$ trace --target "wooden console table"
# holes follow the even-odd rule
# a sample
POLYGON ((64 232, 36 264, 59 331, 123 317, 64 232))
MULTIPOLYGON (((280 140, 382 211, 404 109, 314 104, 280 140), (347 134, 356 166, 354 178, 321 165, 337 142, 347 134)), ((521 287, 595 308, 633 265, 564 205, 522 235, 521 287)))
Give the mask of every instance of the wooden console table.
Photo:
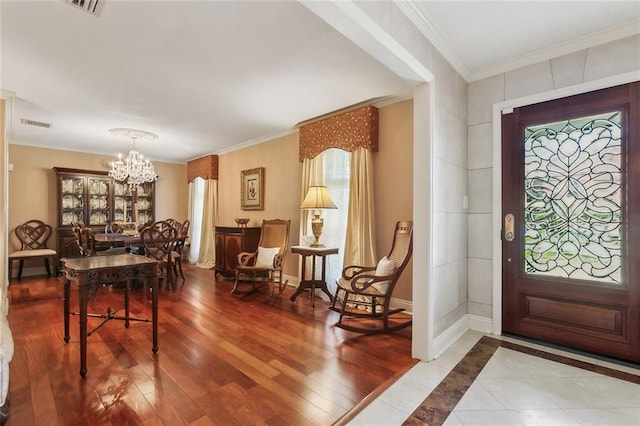
POLYGON ((117 255, 93 256, 77 258, 63 258, 64 288, 64 340, 66 344, 70 341, 69 330, 69 315, 70 281, 77 282, 79 291, 80 356, 80 375, 84 378, 86 374, 87 338, 90 333, 87 332, 87 316, 103 317, 103 320, 92 332, 109 320, 114 319, 125 321, 125 327, 129 327, 129 321, 149 321, 149 320, 129 317, 129 293, 132 279, 144 280, 148 283, 151 282, 152 296, 152 319, 153 339, 152 350, 155 354, 158 349, 157 337, 158 301, 158 263, 154 260, 141 256, 125 254, 117 255), (87 314, 87 304, 90 294, 94 295, 102 285, 115 283, 123 281, 127 282, 124 293, 124 302, 125 316, 118 316, 109 309, 105 315, 87 314))
POLYGON ((315 288, 321 289, 324 293, 328 295, 330 301, 332 301, 333 297, 328 290, 325 275, 326 263, 326 256, 334 254, 338 254, 339 250, 338 248, 319 247, 291 246, 291 252, 302 255, 302 274, 299 286, 295 292, 289 299, 293 302, 307 288, 311 288, 312 306, 313 310, 315 307, 315 288), (306 279, 306 258, 310 256, 312 257, 312 273, 310 281, 306 279), (321 280, 316 279, 316 257, 318 256, 322 258, 321 280))
POLYGON ((261 231, 261 227, 231 227, 215 226, 215 258, 216 256, 214 277, 219 273, 226 278, 234 278, 237 265, 237 257, 240 252, 256 252, 259 243, 261 231))

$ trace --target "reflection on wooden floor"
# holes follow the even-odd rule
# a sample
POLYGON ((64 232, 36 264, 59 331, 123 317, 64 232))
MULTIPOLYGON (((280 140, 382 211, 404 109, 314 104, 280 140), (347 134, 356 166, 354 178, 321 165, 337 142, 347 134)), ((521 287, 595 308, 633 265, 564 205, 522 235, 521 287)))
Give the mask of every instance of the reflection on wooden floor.
MULTIPOLYGON (((71 317, 71 343, 63 342, 62 278, 25 279, 12 282, 9 291, 10 304, 8 317, 15 343, 15 354, 10 366, 10 415, 8 424, 14 426, 43 425, 249 425, 264 424, 281 425, 332 424, 349 412, 380 386, 410 368, 415 362, 411 357, 411 328, 389 335, 363 336, 333 327, 338 315, 317 298, 313 312, 310 299, 303 294, 292 304, 288 299, 295 289, 289 288, 277 299, 270 299, 266 286, 261 293, 244 298, 230 294, 233 282, 220 278, 214 279, 213 272, 185 264, 186 283, 173 292, 166 290, 159 294, 159 352, 154 357, 151 350, 151 324, 134 322, 127 330, 121 321, 111 321, 88 338, 87 375, 83 380, 79 374, 78 317, 71 317)), ((122 290, 104 287, 89 305, 89 312, 103 313, 109 307, 116 308, 122 301, 122 290)), ((151 297, 142 297, 142 290, 136 290, 131 301, 131 316, 150 316, 151 297)), ((77 291, 72 290, 72 311, 77 305, 77 291)))

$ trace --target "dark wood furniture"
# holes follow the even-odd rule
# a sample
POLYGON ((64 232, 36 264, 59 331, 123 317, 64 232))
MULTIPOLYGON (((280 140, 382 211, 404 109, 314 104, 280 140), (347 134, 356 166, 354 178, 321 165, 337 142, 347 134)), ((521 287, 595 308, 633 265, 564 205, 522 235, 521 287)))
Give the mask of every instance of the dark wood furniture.
POLYGON ((216 257, 214 275, 220 274, 227 278, 231 278, 235 277, 235 273, 238 262, 237 255, 242 252, 256 252, 260 238, 261 227, 230 227, 216 226, 215 231, 216 257))
POLYGON ((140 234, 141 242, 141 246, 144 250, 145 256, 158 262, 159 267, 163 272, 163 277, 170 285, 172 289, 176 288, 173 273, 174 269, 172 263, 173 259, 172 255, 177 239, 175 227, 169 221, 158 221, 142 229, 140 234))
POLYGON ((57 251, 61 257, 71 257, 79 255, 76 243, 76 239, 72 231, 72 222, 82 222, 96 233, 103 232, 106 225, 116 221, 132 222, 136 221, 141 224, 149 224, 154 221, 155 213, 155 183, 146 183, 133 190, 125 183, 116 181, 108 176, 108 172, 54 167, 57 179, 58 226, 57 231, 57 251))
POLYGON ((312 309, 315 309, 315 288, 320 288, 329 298, 333 302, 333 298, 327 287, 325 271, 326 267, 326 256, 339 253, 339 248, 322 247, 316 248, 317 247, 292 246, 291 252, 302 256, 302 276, 298 287, 294 294, 290 297, 291 302, 295 302, 295 299, 306 289, 311 289, 312 305, 312 309), (312 268, 311 279, 306 279, 306 258, 311 256, 312 268), (322 257, 321 278, 316 280, 316 257, 322 257))
POLYGON ((238 254, 234 286, 231 292, 245 294, 256 292, 263 282, 271 282, 271 296, 275 295, 275 286, 279 286, 277 296, 281 294, 287 284, 283 277, 284 262, 289 246, 290 220, 273 219, 271 220, 263 220, 261 230, 260 239, 257 250, 252 252, 242 252, 238 254), (244 292, 238 289, 243 284, 249 284, 252 288, 244 292))
POLYGON ((14 232, 21 244, 20 250, 11 252, 8 257, 8 280, 11 281, 13 274, 13 265, 14 261, 19 261, 19 268, 17 278, 20 279, 22 275, 24 260, 35 259, 43 259, 48 276, 51 276, 50 263, 54 268, 54 272, 57 276, 57 251, 47 248, 47 242, 52 233, 52 227, 39 220, 30 220, 16 227, 14 232))
POLYGON ((188 219, 181 224, 179 222, 174 225, 176 232, 176 243, 171 254, 173 269, 173 274, 177 279, 178 273, 179 273, 183 281, 185 280, 182 264, 186 245, 189 234, 190 220, 188 219))
POLYGON ((63 258, 64 286, 63 304, 64 310, 64 340, 67 344, 70 340, 69 331, 70 319, 70 285, 72 281, 77 283, 79 291, 80 360, 80 374, 83 378, 87 373, 86 362, 88 333, 87 328, 87 304, 90 294, 95 294, 101 286, 125 281, 124 302, 125 316, 118 316, 108 308, 106 315, 99 315, 104 319, 100 325, 111 319, 123 320, 127 329, 131 321, 140 319, 129 317, 129 291, 131 287, 131 281, 135 279, 144 280, 146 285, 150 282, 152 290, 152 327, 153 339, 152 350, 155 354, 158 349, 157 335, 158 303, 158 293, 157 262, 142 256, 127 254, 120 255, 100 256, 93 256, 77 258, 63 258))
POLYGON ((351 331, 369 334, 386 333, 402 329, 412 324, 412 317, 408 314, 392 317, 396 314, 401 313, 404 309, 390 309, 390 303, 395 285, 412 257, 413 227, 413 221, 398 221, 395 226, 392 246, 388 255, 382 258, 376 266, 369 266, 349 265, 343 269, 341 278, 338 279, 336 293, 330 309, 341 314, 335 326, 351 331))
POLYGON ((117 243, 123 244, 125 247, 129 247, 138 245, 141 243, 141 239, 140 235, 125 235, 121 233, 94 233, 96 243, 112 244, 117 243))

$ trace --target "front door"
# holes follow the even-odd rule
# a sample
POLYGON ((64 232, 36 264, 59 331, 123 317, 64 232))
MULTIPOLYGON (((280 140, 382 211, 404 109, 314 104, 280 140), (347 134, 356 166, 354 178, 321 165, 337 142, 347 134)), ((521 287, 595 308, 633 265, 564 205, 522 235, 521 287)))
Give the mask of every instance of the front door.
POLYGON ((612 357, 640 363, 640 114, 640 82, 620 86, 519 108, 502 116, 502 212, 503 331, 612 357))

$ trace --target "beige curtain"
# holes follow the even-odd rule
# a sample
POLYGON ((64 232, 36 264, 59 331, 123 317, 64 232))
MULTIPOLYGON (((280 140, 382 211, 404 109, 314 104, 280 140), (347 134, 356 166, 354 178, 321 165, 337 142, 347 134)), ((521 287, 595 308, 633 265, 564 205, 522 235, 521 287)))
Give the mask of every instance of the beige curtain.
POLYGON ((375 221, 372 158, 372 151, 361 147, 350 153, 351 163, 351 172, 349 198, 349 206, 344 258, 344 265, 357 265, 374 266, 378 262, 375 245, 375 221))
POLYGON ((187 218, 190 222, 189 233, 188 231, 189 250, 189 254, 188 256, 189 262, 194 263, 192 260, 194 257, 192 253, 192 248, 194 244, 194 238, 192 237, 192 233, 196 224, 194 217, 194 211, 193 207, 195 196, 195 184, 193 180, 188 183, 188 211, 187 218))
POLYGON ((215 236, 214 234, 215 226, 218 222, 218 209, 217 180, 208 178, 205 182, 205 186, 204 190, 205 194, 200 243, 200 249, 198 259, 196 264, 198 267, 210 269, 215 266, 215 236))
MULTIPOLYGON (((322 185, 324 181, 323 178, 323 168, 322 155, 319 155, 311 159, 305 158, 304 157, 302 167, 302 179, 300 205, 305 197, 309 187, 315 185, 322 185)), ((301 214, 300 221, 300 237, 312 235, 310 219, 313 213, 311 210, 300 210, 301 214)))
MULTIPOLYGON (((305 197, 309 187, 313 185, 323 185, 323 167, 322 156, 319 155, 311 159, 305 158, 304 157, 302 167, 302 179, 300 203, 301 204, 305 197)), ((307 236, 312 236, 311 219, 313 211, 300 209, 300 243, 302 246, 302 239, 307 236)), ((305 258, 307 263, 305 267, 307 271, 312 271, 311 256, 308 256, 305 258)), ((299 262, 298 267, 298 276, 301 277, 302 269, 302 262, 299 262)), ((300 278, 305 280, 305 277, 300 278)))

